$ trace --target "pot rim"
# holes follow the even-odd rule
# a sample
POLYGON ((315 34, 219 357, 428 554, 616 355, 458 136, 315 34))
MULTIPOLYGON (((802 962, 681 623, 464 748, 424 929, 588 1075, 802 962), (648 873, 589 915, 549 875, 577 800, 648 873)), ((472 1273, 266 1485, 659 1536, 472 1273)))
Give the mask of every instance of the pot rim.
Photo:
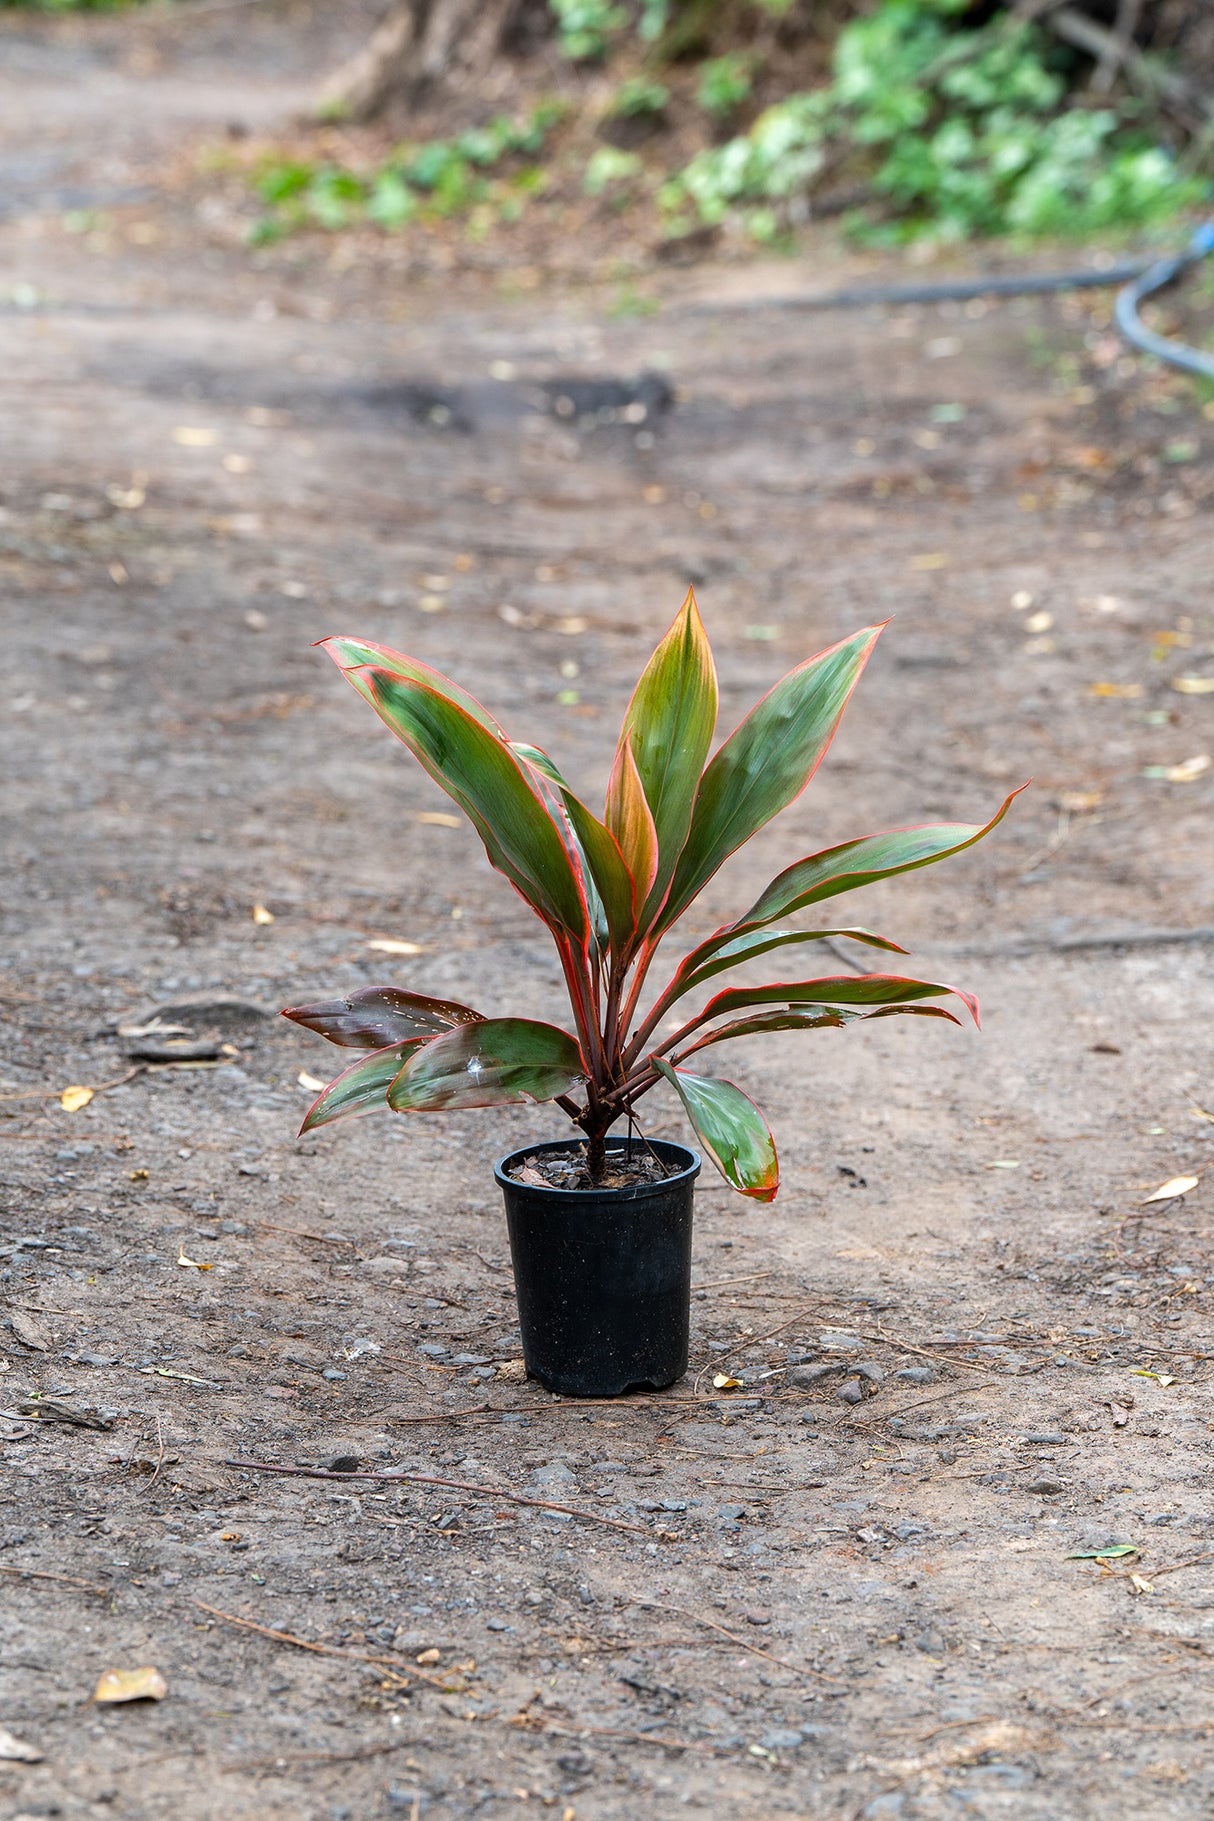
MULTIPOLYGON (((540 1185, 520 1182, 506 1173, 508 1167, 530 1155, 567 1151, 584 1147, 585 1138, 548 1141, 518 1147, 499 1159, 494 1167, 495 1179, 503 1189, 534 1196, 548 1196, 578 1201, 595 1199, 599 1200, 632 1201, 666 1193, 677 1187, 694 1182, 703 1168, 700 1154, 691 1147, 675 1140, 655 1139, 642 1142, 678 1153, 689 1161, 676 1173, 660 1180, 627 1186, 577 1189, 546 1184, 540 1185)), ((623 1147, 629 1141, 624 1137, 606 1139, 608 1151, 623 1147)))

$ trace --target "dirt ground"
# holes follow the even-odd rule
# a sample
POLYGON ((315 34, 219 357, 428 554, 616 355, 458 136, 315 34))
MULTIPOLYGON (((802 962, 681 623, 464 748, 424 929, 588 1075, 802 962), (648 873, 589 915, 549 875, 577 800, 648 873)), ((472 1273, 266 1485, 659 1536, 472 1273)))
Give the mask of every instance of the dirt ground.
MULTIPOLYGON (((506 247, 495 271, 464 272, 441 244, 408 257, 313 239, 250 255, 216 210, 197 153, 231 119, 258 133, 296 107, 343 32, 300 13, 248 8, 190 24, 0 20, 0 572, 4 578, 0 1346, 0 1724, 44 1756, 0 1765, 4 1817, 614 1817, 1184 1819, 1210 1815, 1214 1589, 1211 847, 1214 695, 1175 684, 1214 675, 1214 426, 1186 386, 1140 371, 1101 327, 1107 300, 813 315, 755 305, 858 269, 829 246, 791 262, 553 280, 506 247), (1026 776, 1035 786, 982 848, 848 902, 848 912, 914 948, 913 967, 981 993, 984 1033, 915 1026, 749 1042, 728 1069, 770 1112, 786 1180, 773 1208, 748 1208, 705 1173, 697 1200, 692 1372, 667 1395, 586 1408, 524 1383, 494 1158, 562 1130, 545 1108, 353 1123, 296 1142, 309 1074, 329 1077, 337 1052, 273 1016, 278 1007, 378 980, 560 1020, 556 957, 467 829, 425 819, 448 807, 310 644, 338 630, 398 646, 459 677, 515 732, 600 789, 631 682, 692 580, 715 644, 726 729, 780 670, 864 622, 894 617, 812 792, 718 877, 690 922, 705 931, 799 853, 906 820, 984 818, 1026 776), (90 1706, 100 1673, 153 1664, 168 1686, 158 1704, 90 1706), (211 1051, 194 1067, 143 1063, 136 1031, 158 1014, 211 1051), (804 1362, 869 1367, 862 1406, 790 1376, 804 1362), (400 1483, 274 1475, 235 1462, 321 1470, 348 1456, 400 1483), (1173 1177, 1200 1178, 1186 1195, 1145 1202, 1173 1177), (108 1425, 58 1421, 50 1399, 108 1425)), ((650 1131, 683 1136, 673 1101, 652 1097, 650 1131)))

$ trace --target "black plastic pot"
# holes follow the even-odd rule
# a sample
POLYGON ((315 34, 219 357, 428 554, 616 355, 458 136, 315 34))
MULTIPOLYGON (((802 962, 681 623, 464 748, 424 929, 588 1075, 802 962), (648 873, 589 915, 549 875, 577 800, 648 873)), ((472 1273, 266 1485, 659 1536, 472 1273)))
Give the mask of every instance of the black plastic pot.
MULTIPOLYGON (((693 1186, 701 1166, 699 1155, 680 1144, 653 1140, 650 1148, 677 1173, 662 1181, 627 1188, 574 1190, 531 1186, 506 1173, 529 1157, 580 1150, 580 1141, 527 1146, 502 1159, 494 1171, 505 1201, 527 1373, 549 1389, 569 1396, 612 1397, 633 1389, 668 1387, 686 1371, 688 1347, 693 1186)), ((608 1140, 608 1155, 624 1151, 627 1140, 608 1140)))

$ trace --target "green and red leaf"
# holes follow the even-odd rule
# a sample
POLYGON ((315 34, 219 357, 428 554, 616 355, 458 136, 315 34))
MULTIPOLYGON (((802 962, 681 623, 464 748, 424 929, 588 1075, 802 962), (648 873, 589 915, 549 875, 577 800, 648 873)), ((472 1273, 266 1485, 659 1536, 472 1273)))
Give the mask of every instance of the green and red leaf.
MULTIPOLYGON (((717 715, 718 689, 711 649, 698 610, 693 591, 689 590, 680 612, 648 662, 625 713, 617 750, 617 768, 624 750, 630 748, 657 835, 658 865, 645 902, 638 891, 638 912, 642 929, 647 927, 661 907, 688 835, 701 773, 708 754, 717 715)), ((606 821, 613 826, 609 807, 606 821)))
POLYGON ((381 718, 470 819, 481 836, 492 864, 503 873, 548 924, 584 946, 590 935, 589 906, 576 859, 526 767, 491 723, 467 708, 445 678, 431 683, 380 665, 346 668, 346 674, 374 705, 381 718))
POLYGON ((813 1013, 788 1009, 756 1014, 699 1034, 694 1041, 674 1054, 673 1060, 677 1065, 686 1057, 714 1044, 746 1036, 786 1031, 825 1028, 842 1028, 850 1023, 894 1016, 911 1016, 941 1018, 960 1026, 963 1022, 945 1007, 917 1004, 886 1006, 872 1012, 861 1012, 836 1007, 813 1013))
POLYGON ((388 1090, 388 1104, 396 1111, 426 1111, 546 1101, 568 1092, 585 1079, 587 1071, 576 1039, 558 1027, 530 1020, 506 1018, 468 1024, 434 1039, 407 1061, 388 1090))
POLYGON ((540 749, 512 741, 512 749, 542 780, 540 788, 556 786, 565 815, 578 846, 583 870, 598 897, 606 925, 606 936, 617 955, 623 953, 632 941, 636 926, 634 883, 614 835, 573 792, 549 756, 540 749))
POLYGON ((762 1005, 794 1006, 808 1004, 832 1006, 894 1006, 921 999, 952 995, 959 997, 968 1009, 976 1025, 980 1022, 977 998, 961 989, 947 985, 888 975, 850 975, 727 989, 715 995, 693 1023, 697 1028, 715 1018, 762 1005))
POLYGON ((892 941, 860 927, 811 931, 789 931, 764 928, 748 930, 736 935, 718 933, 690 953, 680 965, 668 989, 663 993, 661 1003, 663 1008, 715 975, 737 966, 777 947, 838 938, 846 938, 868 946, 899 954, 907 954, 907 950, 892 941))
POLYGON ((343 1047, 376 1048, 423 1037, 430 1038, 453 1026, 479 1021, 482 1015, 458 1002, 441 1000, 395 987, 374 987, 360 990, 346 997, 284 1010, 281 1015, 343 1047))
POLYGON ((330 1083, 312 1105, 300 1129, 299 1136, 340 1118, 369 1111, 378 1106, 386 1106, 387 1091, 408 1058, 434 1039, 419 1037, 410 1041, 394 1044, 367 1053, 330 1083))
POLYGON ((794 863, 771 882, 758 899, 729 929, 736 932, 781 919, 823 900, 894 875, 926 866, 974 845, 996 827, 1027 783, 1008 795, 995 815, 985 825, 941 824, 892 830, 844 843, 794 863))
POLYGON ((867 627, 793 669, 761 700, 709 762, 698 787, 688 835, 659 921, 663 930, 672 925, 727 858, 802 792, 820 763, 882 627, 867 627))
POLYGON ((657 1059, 654 1067, 675 1087, 692 1126, 725 1180, 739 1193, 762 1202, 772 1201, 779 1187, 779 1170, 774 1138, 761 1112, 751 1099, 731 1082, 689 1074, 657 1059))
POLYGON ((389 648, 338 634, 317 643, 325 650, 354 687, 374 707, 378 707, 365 675, 368 669, 380 670, 399 679, 419 683, 437 690, 463 709, 488 730, 504 740, 505 734, 493 717, 475 697, 433 668, 389 648))
POLYGON ((619 745, 607 794, 605 825, 616 842, 634 887, 634 901, 638 909, 646 903, 657 875, 659 860, 659 841, 655 821, 634 756, 630 739, 624 738, 619 745))

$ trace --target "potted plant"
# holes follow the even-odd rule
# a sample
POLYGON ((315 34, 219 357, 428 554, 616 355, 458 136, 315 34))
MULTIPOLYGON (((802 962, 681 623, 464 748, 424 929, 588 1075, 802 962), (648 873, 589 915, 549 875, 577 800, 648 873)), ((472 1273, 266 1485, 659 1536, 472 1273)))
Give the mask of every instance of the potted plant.
POLYGON ((786 920, 842 893, 969 848, 1001 820, 1011 796, 986 825, 945 824, 887 831, 827 848, 787 866, 737 919, 695 944, 654 998, 645 992, 658 946, 726 859, 801 793, 819 764, 882 626, 867 627, 789 671, 709 759, 718 703, 714 662, 692 593, 646 666, 625 715, 601 818, 577 796, 543 750, 511 741, 479 701, 423 663, 348 636, 320 642, 348 679, 474 825, 493 864, 552 933, 569 993, 572 1030, 527 1018, 491 1018, 465 1005, 396 987, 376 987, 283 1014, 337 1044, 366 1051, 316 1098, 300 1133, 379 1106, 399 1113, 552 1101, 585 1136, 517 1150, 495 1168, 505 1198, 527 1370, 549 1389, 586 1396, 671 1384, 687 1365, 692 1189, 701 1161, 689 1147, 632 1138, 635 1105, 659 1081, 674 1087, 701 1146, 735 1191, 765 1203, 777 1193, 776 1145, 762 1113, 740 1088, 691 1063, 715 1045, 747 1034, 842 1027, 857 1020, 909 1014, 961 1021, 935 1000, 954 994, 977 1020, 977 1000, 955 987, 882 973, 847 973, 718 987, 718 978, 773 950, 841 936, 882 951, 907 952, 865 928, 787 928, 786 920), (627 1119, 628 1138, 607 1136, 627 1119))

